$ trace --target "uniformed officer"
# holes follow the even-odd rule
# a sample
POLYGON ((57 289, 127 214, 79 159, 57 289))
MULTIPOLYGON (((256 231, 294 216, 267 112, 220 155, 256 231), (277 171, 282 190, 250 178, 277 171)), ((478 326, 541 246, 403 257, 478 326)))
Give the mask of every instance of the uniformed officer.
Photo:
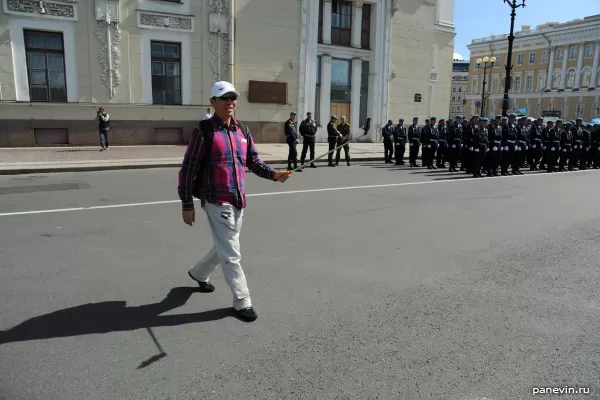
POLYGON ((473 133, 473 129, 478 127, 479 116, 472 116, 469 122, 465 128, 463 134, 463 163, 461 166, 461 171, 465 171, 468 175, 473 173, 472 168, 473 152, 474 148, 473 146, 474 140, 473 133))
POLYGON ((474 121, 474 124, 471 129, 472 133, 472 161, 471 166, 473 177, 478 178, 483 177, 481 173, 483 164, 488 147, 488 130, 487 128, 488 118, 481 118, 477 121, 474 121))
POLYGON ((425 120, 425 125, 422 131, 423 155, 422 153, 423 166, 427 166, 428 169, 438 169, 434 164, 434 159, 435 155, 438 145, 438 140, 439 136, 438 129, 436 125, 437 118, 435 116, 425 120))
POLYGON ((337 123, 338 118, 335 114, 331 116, 330 121, 327 126, 328 142, 329 149, 328 160, 328 166, 335 167, 335 165, 333 162, 333 151, 339 138, 341 138, 341 135, 337 129, 335 124, 337 123))
POLYGON ((546 166, 548 158, 548 151, 549 135, 549 131, 550 127, 554 128, 554 124, 552 121, 548 121, 546 127, 543 127, 541 135, 542 147, 542 157, 540 163, 540 169, 543 170, 547 168, 546 166))
POLYGON ((584 133, 584 146, 585 156, 582 164, 586 167, 583 169, 590 169, 593 167, 592 162, 592 133, 593 129, 591 124, 586 124, 588 125, 583 125, 584 133))
POLYGON ((389 119, 387 123, 382 130, 382 136, 384 147, 384 153, 385 163, 392 163, 392 158, 394 150, 393 138, 394 134, 395 127, 393 125, 393 121, 389 119))
POLYGON ((411 167, 417 167, 416 161, 419 151, 421 140, 421 129, 418 124, 418 117, 414 117, 412 125, 408 128, 409 153, 409 163, 411 167))
POLYGON ((488 150, 486 159, 487 165, 488 176, 498 176, 499 172, 498 170, 502 157, 502 115, 497 115, 492 123, 487 126, 488 134, 488 150))
POLYGON ((527 130, 526 126, 527 118, 522 116, 519 120, 518 124, 516 124, 516 129, 517 139, 513 158, 512 169, 512 174, 515 175, 524 175, 520 170, 521 166, 524 165, 524 158, 526 157, 527 145, 527 130))
POLYGON ((503 126, 503 130, 502 134, 503 136, 502 143, 504 152, 503 153, 501 175, 505 176, 508 175, 512 175, 512 173, 508 171, 509 166, 512 164, 515 156, 515 150, 517 138, 516 114, 510 114, 508 122, 503 126))
POLYGON ((528 155, 529 159, 528 163, 531 171, 539 171, 538 164, 542 156, 543 144, 543 140, 542 133, 544 128, 542 124, 543 124, 543 118, 537 118, 537 119, 532 126, 529 135, 529 153, 528 155))
POLYGON ((546 129, 547 135, 547 142, 546 146, 547 156, 547 171, 550 173, 557 171, 557 165, 561 152, 562 123, 562 120, 558 119, 555 127, 553 121, 548 121, 546 129))
POLYGON ((297 150, 296 145, 299 143, 298 136, 296 129, 296 124, 295 122, 297 114, 296 112, 291 112, 289 118, 286 122, 284 126, 284 130, 286 138, 286 142, 289 148, 288 155, 288 165, 287 169, 290 170, 297 168, 298 161, 297 158, 297 150), (295 165, 292 168, 292 162, 295 165))
POLYGON ((461 115, 457 115, 454 122, 450 127, 448 131, 448 148, 449 168, 449 172, 456 172, 461 153, 463 128, 462 125, 463 118, 461 115))
MULTIPOLYGON (((573 145, 570 158, 569 159, 569 171, 577 170, 576 169, 580 160, 580 155, 584 150, 584 131, 582 125, 582 119, 577 117, 576 121, 575 126, 572 126, 571 129, 573 140, 573 145)), ((581 163, 579 166, 581 167, 581 163)))
POLYGON ((448 142, 448 129, 444 119, 440 119, 437 129, 438 129, 438 145, 436 161, 436 166, 439 168, 445 168, 445 163, 447 158, 448 142))
MULTIPOLYGON (((303 138, 303 146, 301 156, 301 165, 304 165, 307 153, 310 148, 310 160, 314 160, 315 156, 315 146, 317 127, 317 122, 312 119, 312 115, 311 111, 306 113, 307 118, 303 120, 299 128, 300 134, 303 138)), ((313 163, 309 166, 312 168, 317 168, 317 166, 313 163)))
MULTIPOLYGON (((572 127, 573 125, 570 121, 565 124, 564 129, 562 126, 562 120, 561 122, 560 130, 561 132, 561 146, 559 166, 559 171, 565 171, 565 167, 568 166, 569 170, 574 170, 571 166, 571 159, 573 147, 573 138, 572 127)), ((558 126, 558 120, 557 123, 558 126)))
POLYGON ((405 152, 405 146, 407 139, 407 130, 405 125, 404 127, 404 119, 400 118, 398 124, 395 128, 394 136, 395 156, 395 165, 403 165, 405 164, 403 160, 405 152))
MULTIPOLYGON (((350 126, 347 122, 345 116, 342 116, 340 123, 337 128, 341 135, 341 137, 338 141, 336 147, 343 146, 346 161, 348 166, 350 166, 349 146, 350 136, 351 131, 350 126)), ((335 165, 339 165, 339 162, 342 148, 338 148, 336 151, 336 160, 335 165)))

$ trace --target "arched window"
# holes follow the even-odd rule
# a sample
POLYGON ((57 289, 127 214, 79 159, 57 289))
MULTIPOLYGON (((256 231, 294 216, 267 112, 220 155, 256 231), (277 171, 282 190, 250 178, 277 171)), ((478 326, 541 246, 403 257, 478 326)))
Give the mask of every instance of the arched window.
POLYGON ((582 72, 581 85, 581 87, 589 87, 589 86, 591 82, 591 72, 592 72, 590 67, 585 67, 582 72))
POLYGON ((557 70, 556 69, 553 73, 552 78, 552 89, 558 89, 560 85, 561 75, 561 71, 557 70))
POLYGON ((567 73, 565 87, 568 88, 572 88, 574 87, 576 74, 575 69, 569 69, 567 73))

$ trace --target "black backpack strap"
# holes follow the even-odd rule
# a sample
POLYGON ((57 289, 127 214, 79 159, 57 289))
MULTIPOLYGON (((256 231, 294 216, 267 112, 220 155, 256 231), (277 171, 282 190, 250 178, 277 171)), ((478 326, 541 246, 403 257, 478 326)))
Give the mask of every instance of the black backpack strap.
POLYGON ((212 143, 213 135, 213 128, 211 120, 202 120, 199 124, 199 134, 202 135, 204 142, 204 147, 205 153, 203 159, 203 164, 208 164, 211 156, 212 143))
POLYGON ((251 149, 249 139, 249 135, 247 125, 242 121, 238 120, 237 122, 241 129, 247 142, 247 149, 246 160, 246 165, 248 165, 248 160, 250 155, 251 149))

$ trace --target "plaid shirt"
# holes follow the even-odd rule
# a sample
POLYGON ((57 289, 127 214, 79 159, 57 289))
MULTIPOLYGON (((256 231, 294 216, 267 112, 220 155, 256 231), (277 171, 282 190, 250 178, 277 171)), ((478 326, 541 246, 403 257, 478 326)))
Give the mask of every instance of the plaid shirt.
MULTIPOLYGON (((226 130, 221 119, 215 115, 209 120, 213 123, 214 133, 208 177, 208 194, 205 201, 215 204, 227 203, 239 209, 245 208, 246 204, 245 187, 245 166, 257 175, 266 179, 274 180, 274 170, 260 159, 249 130, 248 131, 248 140, 245 139, 243 132, 235 120, 231 118, 230 131, 226 130), (249 146, 250 159, 246 160, 249 146)), ((193 179, 197 172, 205 155, 204 142, 201 134, 194 134, 189 143, 179 173, 179 182, 178 191, 184 211, 194 209, 192 190, 193 179)))

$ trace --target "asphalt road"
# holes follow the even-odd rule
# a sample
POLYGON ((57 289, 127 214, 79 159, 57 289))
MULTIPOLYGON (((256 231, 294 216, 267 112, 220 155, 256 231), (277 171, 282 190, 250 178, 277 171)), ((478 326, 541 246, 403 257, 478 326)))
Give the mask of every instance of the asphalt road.
POLYGON ((219 269, 212 280, 218 289, 212 294, 198 293, 186 270, 209 249, 211 241, 203 214, 193 229, 181 222, 175 169, 163 169, 0 177, 0 399, 20 400, 211 399, 392 399, 507 400, 558 397, 532 393, 535 388, 589 388, 590 395, 563 395, 568 399, 600 399, 600 247, 600 171, 474 179, 461 174, 364 163, 348 167, 308 169, 281 185, 251 176, 242 237, 242 262, 259 319, 248 325, 230 314, 231 295, 219 269))

